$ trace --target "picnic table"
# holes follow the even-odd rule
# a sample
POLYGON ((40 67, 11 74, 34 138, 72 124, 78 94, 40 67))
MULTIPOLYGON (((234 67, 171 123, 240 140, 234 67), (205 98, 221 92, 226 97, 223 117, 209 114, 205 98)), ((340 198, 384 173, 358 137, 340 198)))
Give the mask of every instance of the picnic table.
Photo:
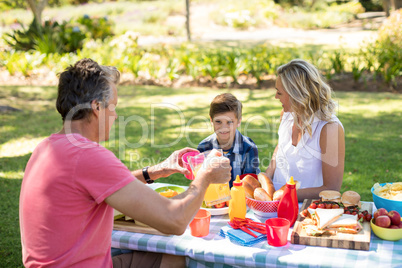
MULTIPOLYGON (((208 236, 200 238, 191 236, 189 227, 181 236, 172 235, 168 236, 154 235, 114 230, 112 234, 112 248, 126 249, 155 252, 186 256, 187 267, 382 267, 402 267, 402 240, 396 241, 390 241, 382 240, 372 233, 369 251, 299 245, 290 243, 291 230, 289 231, 288 242, 284 247, 274 247, 269 245, 266 240, 251 246, 241 246, 219 235, 221 228, 227 225, 229 219, 228 214, 211 216, 210 231, 208 236)), ((245 216, 255 220, 260 220, 250 209, 245 216)), ((172 184, 155 183, 149 186, 154 189, 172 184)))

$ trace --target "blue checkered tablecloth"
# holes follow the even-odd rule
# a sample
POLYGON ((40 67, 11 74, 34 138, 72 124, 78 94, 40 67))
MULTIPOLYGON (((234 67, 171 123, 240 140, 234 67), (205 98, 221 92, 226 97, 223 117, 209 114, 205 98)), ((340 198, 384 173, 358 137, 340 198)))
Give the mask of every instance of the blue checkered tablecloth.
MULTIPOLYGON (((226 225, 229 219, 227 215, 211 216, 210 231, 208 236, 201 238, 191 236, 189 227, 182 236, 162 236, 120 231, 112 231, 112 248, 127 249, 156 252, 186 256, 187 267, 379 267, 402 267, 402 239, 396 242, 381 240, 372 233, 369 251, 353 250, 300 245, 288 243, 282 247, 275 247, 268 245, 267 241, 263 241, 250 247, 246 247, 235 244, 218 235, 221 228, 226 225)), ((247 211, 247 217, 258 220, 252 211, 247 211)), ((169 185, 167 184, 155 183, 152 188, 169 185)), ((288 240, 290 241, 290 230, 288 240)))

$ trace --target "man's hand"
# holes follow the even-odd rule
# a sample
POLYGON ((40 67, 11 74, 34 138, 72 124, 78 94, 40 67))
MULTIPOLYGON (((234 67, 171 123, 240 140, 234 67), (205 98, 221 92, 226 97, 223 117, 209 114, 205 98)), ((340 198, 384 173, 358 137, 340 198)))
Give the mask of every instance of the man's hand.
POLYGON ((186 175, 190 175, 190 171, 183 167, 182 158, 183 155, 188 152, 192 152, 193 151, 198 152, 198 150, 186 147, 180 150, 174 151, 167 159, 153 167, 152 166, 152 170, 158 173, 160 178, 161 177, 167 177, 175 173, 180 173, 186 175))
POLYGON ((231 168, 229 159, 221 156, 209 155, 205 160, 197 174, 196 180, 198 178, 208 179, 209 183, 215 184, 219 184, 228 182, 231 178, 231 168))

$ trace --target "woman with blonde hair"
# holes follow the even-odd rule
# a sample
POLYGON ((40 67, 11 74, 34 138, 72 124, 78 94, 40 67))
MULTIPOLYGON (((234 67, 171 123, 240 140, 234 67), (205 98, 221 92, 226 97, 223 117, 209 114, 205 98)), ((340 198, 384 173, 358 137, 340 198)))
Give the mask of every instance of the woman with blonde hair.
POLYGON ((276 187, 284 184, 292 176, 301 183, 300 188, 297 192, 299 201, 309 198, 317 198, 322 190, 340 190, 342 184, 344 168, 345 146, 343 125, 335 115, 336 106, 331 97, 331 88, 323 79, 316 67, 304 60, 296 59, 277 68, 276 93, 275 98, 279 100, 282 104, 281 120, 278 132, 279 136, 278 143, 266 172, 267 176, 272 178, 276 187))

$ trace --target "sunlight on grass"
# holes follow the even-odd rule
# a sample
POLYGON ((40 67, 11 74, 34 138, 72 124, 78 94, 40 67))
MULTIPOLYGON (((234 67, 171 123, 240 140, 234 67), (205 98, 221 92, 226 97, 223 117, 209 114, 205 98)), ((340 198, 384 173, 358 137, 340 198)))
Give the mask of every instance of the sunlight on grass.
POLYGON ((24 175, 24 172, 23 171, 15 172, 12 171, 8 172, 4 172, 0 171, 0 177, 6 179, 22 179, 24 175))
POLYGON ((22 156, 27 154, 32 153, 35 148, 42 140, 46 138, 47 137, 31 138, 27 138, 23 137, 18 139, 11 140, 1 145, 0 146, 0 157, 11 157, 22 156))

